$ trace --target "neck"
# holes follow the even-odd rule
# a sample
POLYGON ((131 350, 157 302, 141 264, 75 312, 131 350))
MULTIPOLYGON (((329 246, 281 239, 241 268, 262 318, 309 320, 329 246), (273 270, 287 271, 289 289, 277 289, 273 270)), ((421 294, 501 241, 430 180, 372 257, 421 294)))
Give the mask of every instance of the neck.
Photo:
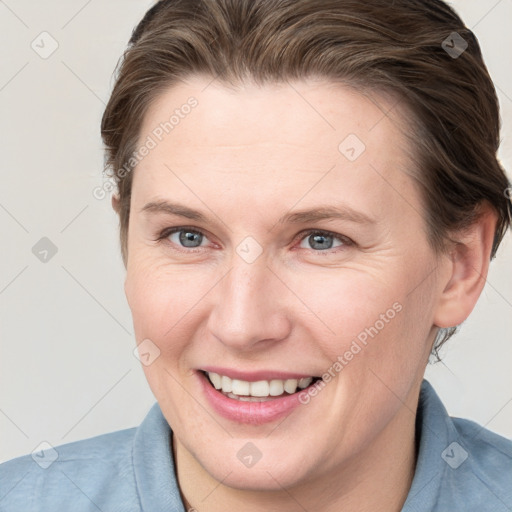
POLYGON ((317 478, 302 482, 295 487, 276 491, 260 492, 231 488, 212 478, 204 469, 193 455, 173 436, 173 450, 178 482, 186 510, 195 510, 199 512, 219 512, 242 509, 246 512, 291 512, 300 509, 324 512, 362 512, 378 510, 384 512, 400 512, 411 487, 415 469, 417 453, 417 441, 415 437, 415 416, 420 383, 412 391, 410 398, 381 433, 364 450, 351 460, 345 461, 327 473, 319 474, 317 478))

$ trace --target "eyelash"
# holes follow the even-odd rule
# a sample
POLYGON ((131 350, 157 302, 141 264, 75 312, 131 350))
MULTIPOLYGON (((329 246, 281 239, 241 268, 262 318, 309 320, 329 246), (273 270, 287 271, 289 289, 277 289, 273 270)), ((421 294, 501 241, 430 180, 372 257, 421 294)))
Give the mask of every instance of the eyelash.
MULTIPOLYGON (((342 242, 343 245, 330 249, 320 250, 308 249, 312 252, 322 254, 331 254, 336 253, 345 248, 357 245, 354 241, 347 237, 330 231, 315 229, 310 229, 300 233, 295 237, 294 241, 297 240, 301 241, 310 235, 315 234, 334 238, 342 242)), ((158 242, 167 242, 176 250, 187 253, 194 253, 201 252, 202 247, 190 248, 186 248, 178 246, 169 240, 167 240, 169 236, 177 232, 188 231, 196 234, 200 234, 207 239, 207 237, 202 231, 192 227, 183 226, 172 228, 167 228, 160 232, 156 240, 158 242)))

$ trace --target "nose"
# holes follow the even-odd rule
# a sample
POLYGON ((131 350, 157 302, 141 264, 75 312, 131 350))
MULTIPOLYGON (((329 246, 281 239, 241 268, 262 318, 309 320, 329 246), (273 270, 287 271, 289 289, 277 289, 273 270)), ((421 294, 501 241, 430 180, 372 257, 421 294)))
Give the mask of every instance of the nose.
POLYGON ((214 302, 208 321, 209 332, 231 351, 242 352, 248 352, 266 349, 271 345, 287 338, 291 329, 291 324, 285 305, 285 287, 268 266, 266 259, 261 257, 255 262, 249 264, 235 254, 230 270, 216 287, 214 302))

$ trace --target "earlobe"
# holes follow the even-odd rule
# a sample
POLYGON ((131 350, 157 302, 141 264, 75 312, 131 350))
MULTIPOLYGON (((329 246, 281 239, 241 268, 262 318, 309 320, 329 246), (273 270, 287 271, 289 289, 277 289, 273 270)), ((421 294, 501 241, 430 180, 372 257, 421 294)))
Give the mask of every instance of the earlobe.
POLYGON ((111 201, 112 207, 117 214, 119 214, 120 208, 120 199, 118 195, 114 194, 113 193, 111 201))
POLYGON ((438 327, 445 328, 457 326, 466 320, 474 308, 485 284, 489 268, 490 258, 497 219, 497 215, 490 205, 486 204, 481 207, 481 212, 477 220, 468 228, 454 236, 455 243, 448 256, 450 269, 449 277, 441 293, 434 316, 434 324, 438 327))

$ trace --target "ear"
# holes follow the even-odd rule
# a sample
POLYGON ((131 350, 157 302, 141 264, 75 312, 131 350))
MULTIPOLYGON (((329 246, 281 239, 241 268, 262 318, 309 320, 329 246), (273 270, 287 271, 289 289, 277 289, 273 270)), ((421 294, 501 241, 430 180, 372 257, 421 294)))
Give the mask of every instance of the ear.
POLYGON ((464 322, 473 310, 486 282, 497 220, 497 215, 492 207, 487 203, 482 203, 478 219, 468 228, 454 234, 452 238, 455 242, 449 254, 449 266, 448 277, 435 311, 434 320, 435 325, 442 328, 454 327, 464 322))
POLYGON ((114 194, 113 193, 111 201, 112 207, 117 214, 121 213, 120 212, 120 198, 118 195, 114 194))

